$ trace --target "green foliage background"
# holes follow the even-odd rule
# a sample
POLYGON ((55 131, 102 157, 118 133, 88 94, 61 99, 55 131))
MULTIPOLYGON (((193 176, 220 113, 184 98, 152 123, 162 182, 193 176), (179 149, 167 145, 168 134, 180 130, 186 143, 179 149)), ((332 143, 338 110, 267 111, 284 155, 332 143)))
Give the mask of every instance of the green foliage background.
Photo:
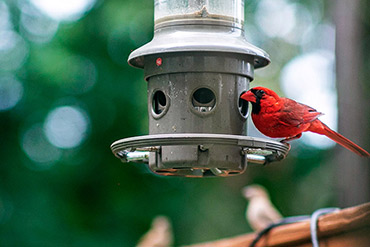
MULTIPOLYGON (((295 155, 280 163, 265 167, 249 167, 244 175, 230 178, 197 179, 155 176, 144 165, 122 164, 112 154, 109 147, 113 141, 126 137, 147 134, 146 86, 142 71, 129 66, 126 61, 129 53, 151 39, 153 30, 153 0, 110 0, 97 2, 90 12, 76 22, 61 23, 55 37, 49 42, 39 44, 26 39, 29 54, 22 67, 11 73, 23 82, 24 92, 21 101, 12 109, 0 112, 0 246, 134 246, 138 239, 148 228, 152 219, 159 214, 168 216, 173 223, 176 245, 187 244, 227 237, 251 231, 244 217, 246 202, 239 192, 244 185, 255 183, 263 184, 269 190, 273 202, 286 216, 310 213, 320 207, 335 206, 336 196, 333 186, 333 168, 329 163, 331 152, 318 151, 298 143, 295 155), (84 110, 88 115, 90 125, 87 137, 80 146, 70 149, 61 149, 61 158, 51 164, 37 164, 28 157, 22 149, 21 140, 25 131, 35 124, 43 123, 48 113, 56 107, 62 105, 75 105, 84 110), (74 82, 82 72, 75 58, 86 58, 96 66, 97 81, 90 91, 79 91, 74 82), (309 151, 314 155, 304 156, 302 150, 309 151)), ((269 46, 279 46, 281 65, 301 52, 297 46, 275 39, 273 43, 266 42, 262 48, 270 52, 269 46)), ((22 35, 20 23, 20 7, 24 2, 7 0, 14 29, 22 35)), ((254 23, 253 11, 258 1, 246 1, 246 22, 254 23)), ((322 20, 327 18, 327 6, 323 4, 322 20)), ((277 72, 269 77, 271 82, 278 80, 277 72)), ((299 1, 309 7, 310 1, 299 1)), ((270 87, 278 88, 277 84, 270 83, 270 87)))

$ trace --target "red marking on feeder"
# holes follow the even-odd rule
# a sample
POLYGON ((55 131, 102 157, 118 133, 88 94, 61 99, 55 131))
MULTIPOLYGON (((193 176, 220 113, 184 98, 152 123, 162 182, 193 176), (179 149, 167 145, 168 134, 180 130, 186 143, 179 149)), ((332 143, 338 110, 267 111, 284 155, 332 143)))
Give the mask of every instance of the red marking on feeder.
POLYGON ((156 64, 157 66, 161 66, 162 64, 162 58, 157 58, 156 60, 156 64))

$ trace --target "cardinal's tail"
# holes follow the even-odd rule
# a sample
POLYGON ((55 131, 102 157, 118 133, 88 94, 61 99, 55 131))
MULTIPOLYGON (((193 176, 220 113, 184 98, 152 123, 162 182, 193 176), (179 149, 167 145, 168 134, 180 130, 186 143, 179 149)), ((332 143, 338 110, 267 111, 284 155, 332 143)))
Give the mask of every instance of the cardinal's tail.
POLYGON ((364 157, 370 157, 370 156, 369 152, 368 152, 362 148, 345 137, 329 128, 329 127, 317 119, 318 120, 316 120, 312 122, 310 128, 307 130, 309 131, 324 135, 328 137, 337 143, 357 154, 364 157))

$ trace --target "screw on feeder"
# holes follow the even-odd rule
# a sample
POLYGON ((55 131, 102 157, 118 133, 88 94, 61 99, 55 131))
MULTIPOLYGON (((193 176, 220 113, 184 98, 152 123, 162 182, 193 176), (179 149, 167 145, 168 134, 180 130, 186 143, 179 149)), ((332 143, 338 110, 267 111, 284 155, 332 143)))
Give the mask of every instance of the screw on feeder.
POLYGON ((248 162, 265 164, 285 157, 288 151, 287 145, 269 140, 247 137, 246 121, 248 114, 248 103, 239 99, 240 95, 247 91, 254 76, 254 69, 268 65, 269 57, 264 51, 248 43, 244 36, 244 0, 170 0, 164 1, 154 0, 155 12, 155 27, 153 40, 130 54, 128 62, 132 67, 143 68, 148 88, 149 135, 122 139, 112 144, 112 152, 124 162, 131 161, 148 163, 150 169, 156 174, 193 177, 216 176, 228 176, 240 174, 245 171, 248 162), (146 149, 146 154, 136 153, 146 149))

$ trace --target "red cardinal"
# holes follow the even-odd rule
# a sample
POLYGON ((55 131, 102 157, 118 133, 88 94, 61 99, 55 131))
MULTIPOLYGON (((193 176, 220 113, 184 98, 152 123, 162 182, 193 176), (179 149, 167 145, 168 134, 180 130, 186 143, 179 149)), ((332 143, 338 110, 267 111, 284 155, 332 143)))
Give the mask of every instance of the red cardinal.
POLYGON ((370 157, 370 154, 365 150, 338 133, 332 130, 317 118, 323 113, 318 112, 314 109, 308 106, 287 98, 280 97, 273 91, 267 88, 261 87, 256 87, 251 89, 242 95, 241 98, 252 103, 252 119, 257 129, 266 136, 274 138, 285 138, 283 141, 293 140, 301 137, 302 132, 308 131, 327 136, 334 141, 353 152, 364 157, 370 157))

